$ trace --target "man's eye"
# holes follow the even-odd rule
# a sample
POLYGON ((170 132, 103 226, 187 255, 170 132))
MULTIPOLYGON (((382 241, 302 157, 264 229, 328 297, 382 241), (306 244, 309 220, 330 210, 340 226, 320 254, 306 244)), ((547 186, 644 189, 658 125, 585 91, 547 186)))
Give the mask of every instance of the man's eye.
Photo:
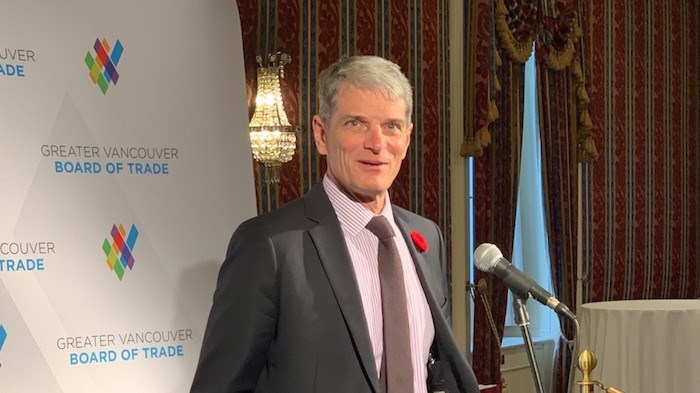
POLYGON ((346 124, 350 126, 351 126, 355 127, 359 125, 359 122, 356 120, 348 120, 346 124))

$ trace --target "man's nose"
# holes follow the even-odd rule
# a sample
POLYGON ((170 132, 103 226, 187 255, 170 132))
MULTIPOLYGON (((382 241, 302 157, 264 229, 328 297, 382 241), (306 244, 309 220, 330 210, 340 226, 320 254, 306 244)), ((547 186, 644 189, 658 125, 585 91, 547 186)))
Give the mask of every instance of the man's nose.
POLYGON ((386 139, 383 133, 382 125, 376 124, 369 127, 365 141, 365 147, 371 150, 376 153, 380 152, 384 148, 386 144, 386 139))

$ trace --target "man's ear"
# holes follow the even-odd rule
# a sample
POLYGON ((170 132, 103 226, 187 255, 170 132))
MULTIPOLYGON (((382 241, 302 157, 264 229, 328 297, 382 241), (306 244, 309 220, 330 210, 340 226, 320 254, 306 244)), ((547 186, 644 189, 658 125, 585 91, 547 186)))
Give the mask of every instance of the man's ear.
POLYGON ((315 115, 313 118, 312 123, 313 130, 315 143, 319 154, 323 155, 327 155, 327 148, 326 141, 327 133, 325 125, 319 115, 315 115))

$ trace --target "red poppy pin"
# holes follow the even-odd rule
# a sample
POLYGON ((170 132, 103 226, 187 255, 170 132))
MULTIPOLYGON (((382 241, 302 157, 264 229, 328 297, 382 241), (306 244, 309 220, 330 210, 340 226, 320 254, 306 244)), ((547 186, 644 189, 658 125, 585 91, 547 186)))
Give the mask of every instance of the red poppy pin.
POLYGON ((410 234, 412 240, 419 252, 424 252, 428 250, 429 249, 429 245, 425 239, 422 235, 422 234, 416 231, 411 231, 410 234))

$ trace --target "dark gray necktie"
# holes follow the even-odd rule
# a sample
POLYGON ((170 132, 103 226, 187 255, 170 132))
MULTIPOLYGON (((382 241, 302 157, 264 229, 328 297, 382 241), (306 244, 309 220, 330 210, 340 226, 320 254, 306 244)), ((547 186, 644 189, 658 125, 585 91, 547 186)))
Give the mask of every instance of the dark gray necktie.
POLYGON ((400 257, 393 238, 394 233, 387 219, 383 216, 374 216, 366 227, 379 238, 378 255, 378 266, 381 288, 384 346, 384 355, 380 375, 381 391, 391 393, 413 393, 413 375, 410 339, 405 287, 400 257))

